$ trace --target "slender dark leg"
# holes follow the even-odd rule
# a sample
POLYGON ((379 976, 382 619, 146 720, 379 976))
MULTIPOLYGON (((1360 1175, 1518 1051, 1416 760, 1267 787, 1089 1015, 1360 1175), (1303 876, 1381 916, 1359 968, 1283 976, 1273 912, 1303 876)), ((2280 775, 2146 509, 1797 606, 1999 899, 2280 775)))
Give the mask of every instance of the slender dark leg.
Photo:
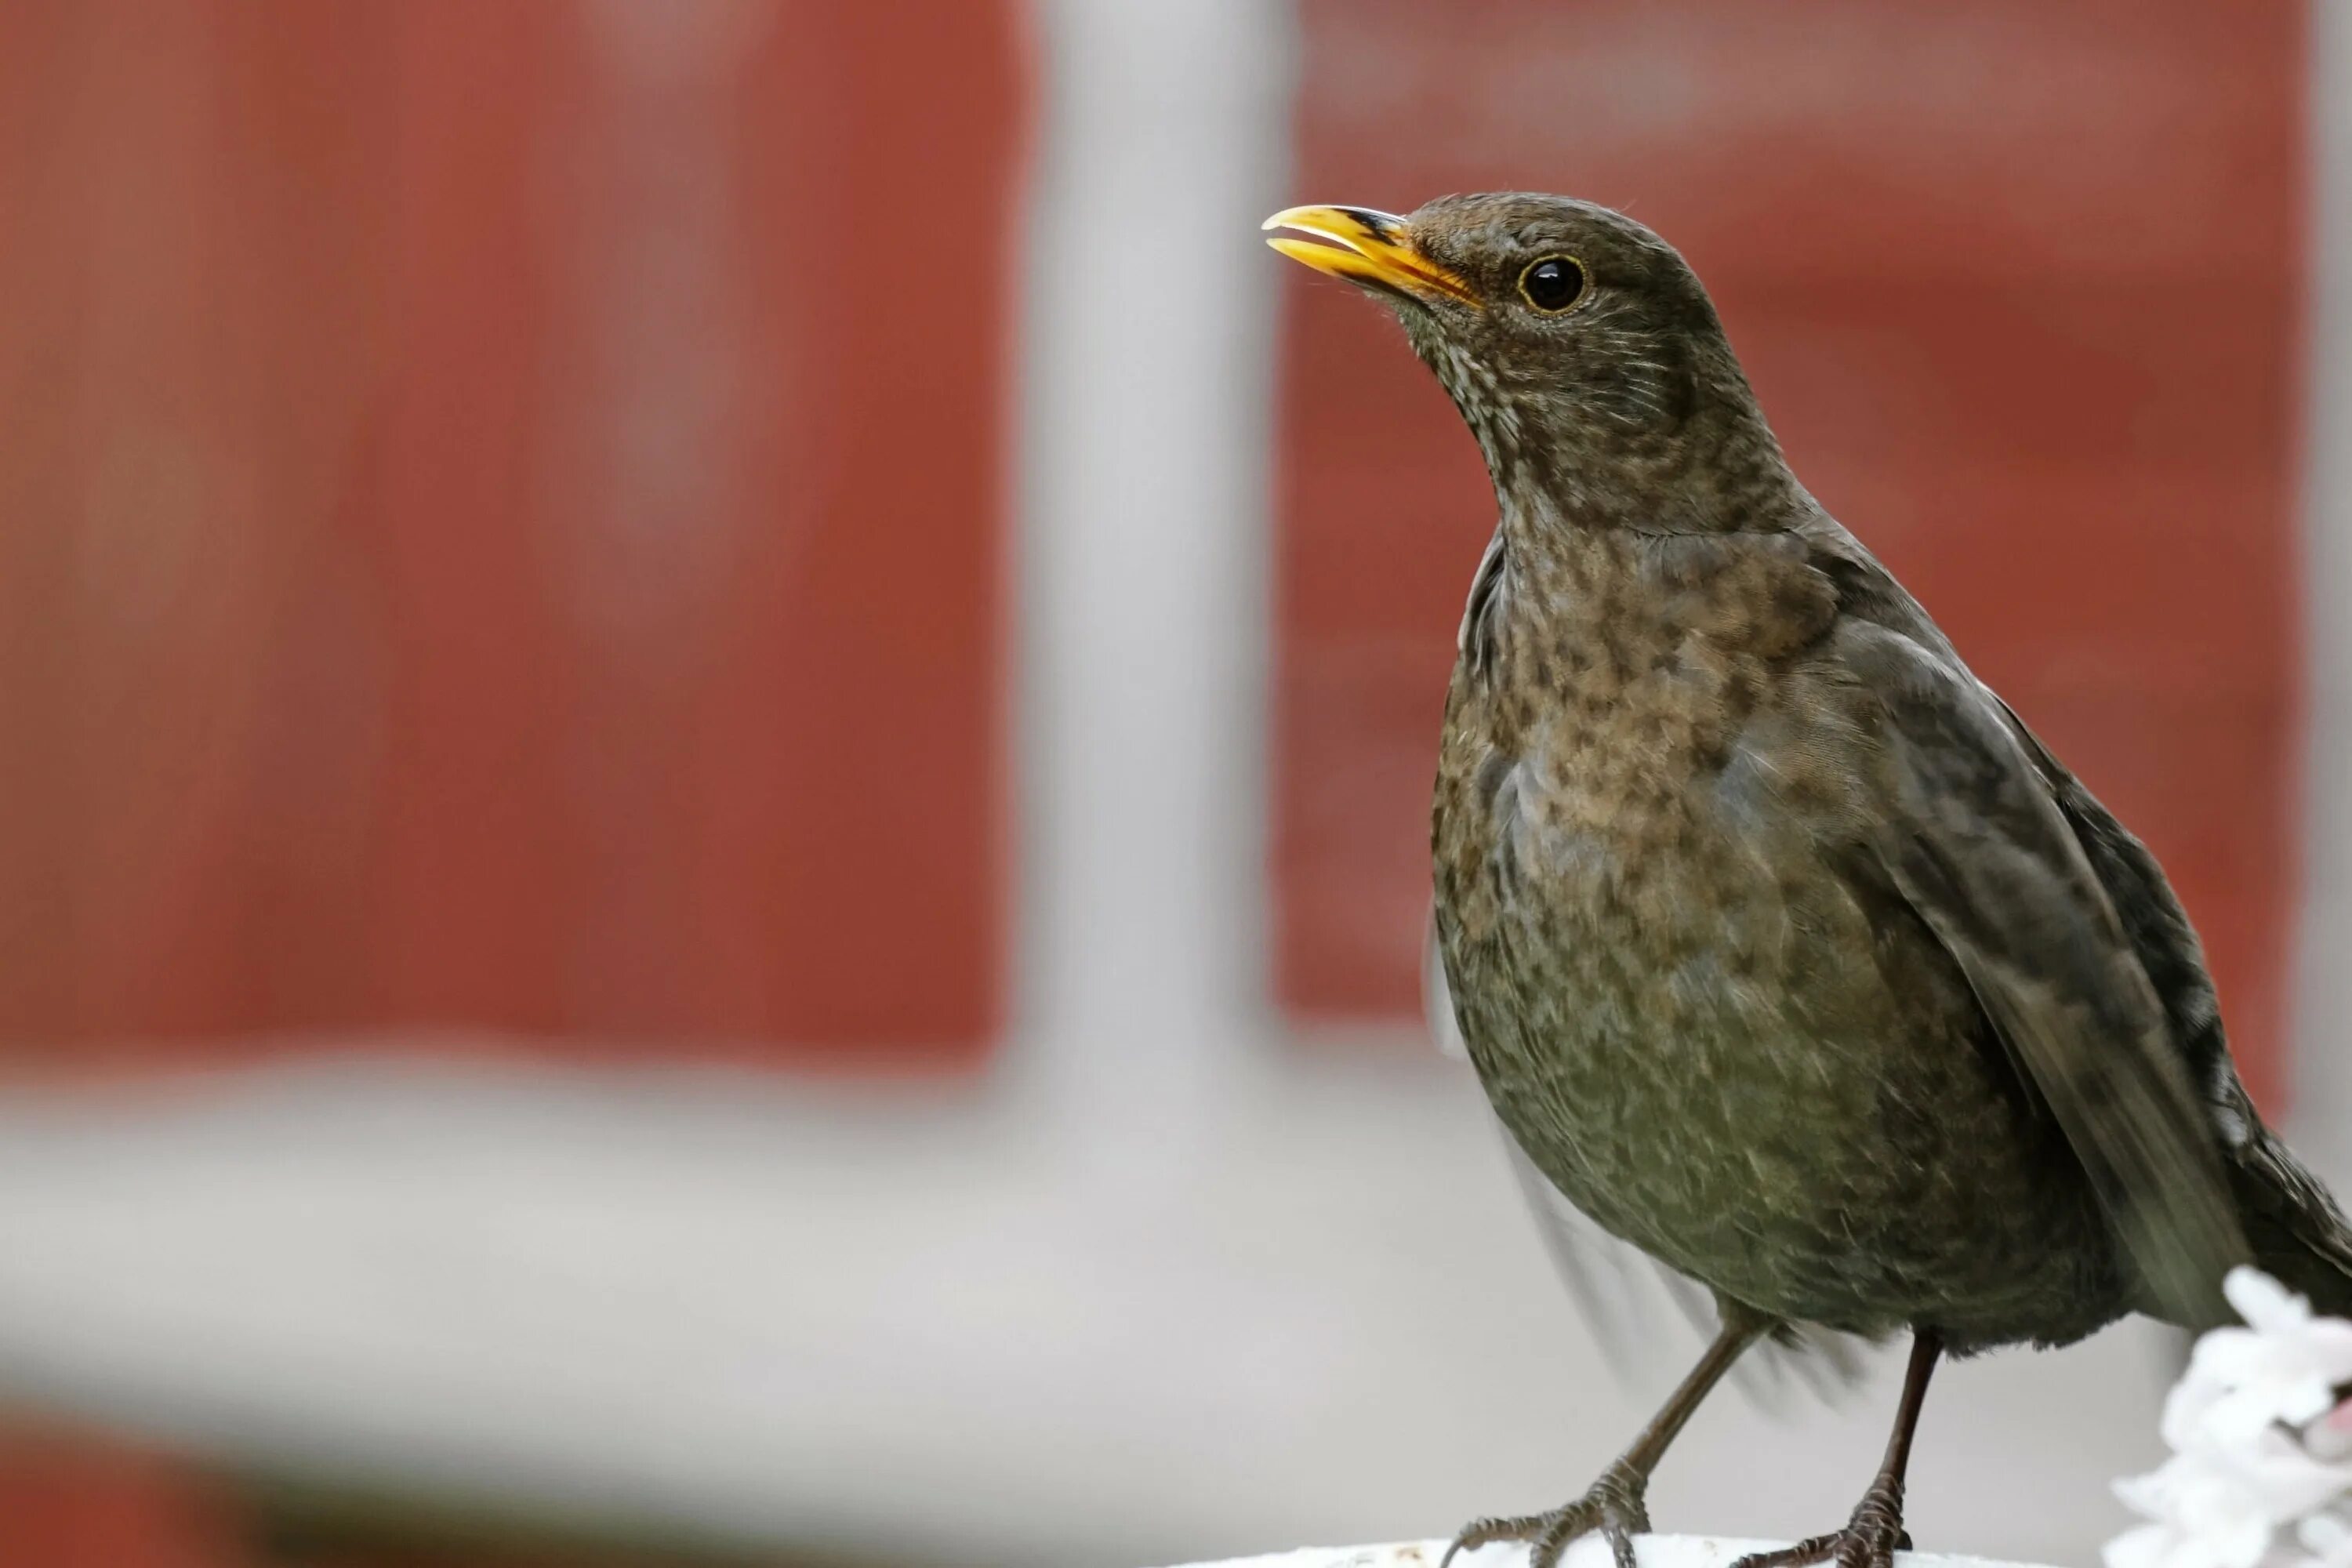
POLYGON ((1930 1377, 1941 1352, 1941 1338, 1934 1330, 1917 1330, 1915 1336, 1895 1420, 1880 1469, 1843 1530, 1808 1540, 1778 1551, 1749 1554, 1735 1563, 1732 1568, 1794 1568, 1832 1560, 1841 1568, 1890 1568, 1893 1552, 1911 1547, 1902 1521, 1906 1473, 1913 1438, 1930 1377))
POLYGON ((1449 1568, 1454 1553, 1499 1541, 1529 1541, 1528 1568, 1554 1568, 1569 1542, 1597 1529, 1609 1542, 1618 1568, 1635 1568, 1631 1536, 1650 1530, 1645 1503, 1646 1484, 1656 1465, 1706 1395, 1738 1359, 1771 1324, 1767 1321, 1727 1310, 1723 1330, 1655 1415, 1582 1498, 1544 1514, 1479 1520, 1465 1527, 1449 1546, 1439 1568, 1449 1568))

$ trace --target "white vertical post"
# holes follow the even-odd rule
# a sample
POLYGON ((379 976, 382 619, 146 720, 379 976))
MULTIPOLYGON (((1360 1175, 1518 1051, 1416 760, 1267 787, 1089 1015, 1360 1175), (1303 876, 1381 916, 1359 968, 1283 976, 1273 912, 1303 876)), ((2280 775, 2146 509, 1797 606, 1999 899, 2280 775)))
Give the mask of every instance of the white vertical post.
POLYGON ((2310 710, 2305 797, 2307 852, 2297 993, 2294 1118, 2298 1146, 2334 1176, 2352 1175, 2352 967, 2344 961, 2352 949, 2352 3, 2319 0, 2313 6, 2307 110, 2310 160, 2309 344, 2305 435, 2305 606, 2310 710))
POLYGON ((1263 828, 1269 418, 1276 279, 1255 226, 1281 195, 1288 139, 1291 20, 1285 0, 1050 0, 1038 10, 1045 47, 1045 106, 1025 286, 1023 484, 1019 585, 1023 891, 1019 1044, 1010 1068, 1026 1089, 1042 1089, 1107 1158, 1134 1166, 1197 1126, 1263 1026, 1263 828))

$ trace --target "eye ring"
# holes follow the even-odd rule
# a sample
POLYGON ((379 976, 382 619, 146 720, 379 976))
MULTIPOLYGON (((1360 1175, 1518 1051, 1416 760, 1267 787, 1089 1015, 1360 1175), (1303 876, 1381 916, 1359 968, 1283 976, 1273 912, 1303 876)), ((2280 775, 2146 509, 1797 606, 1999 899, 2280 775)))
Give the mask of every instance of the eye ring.
POLYGON ((1580 260, 1571 255, 1555 254, 1537 258, 1523 268, 1518 279, 1518 289, 1530 307, 1542 314, 1558 315, 1570 311, 1584 300, 1590 290, 1589 272, 1580 260))

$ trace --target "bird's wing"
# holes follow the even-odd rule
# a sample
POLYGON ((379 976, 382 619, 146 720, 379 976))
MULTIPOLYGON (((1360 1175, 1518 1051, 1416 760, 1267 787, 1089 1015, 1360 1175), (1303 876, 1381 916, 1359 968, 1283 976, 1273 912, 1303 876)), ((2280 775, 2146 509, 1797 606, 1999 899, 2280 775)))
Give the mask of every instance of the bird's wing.
POLYGON ((1849 619, 1832 637, 1832 650, 1878 701, 1887 792, 1870 830, 1885 876, 1955 960, 2011 1058, 2062 1127, 2148 1290, 2150 1307, 2193 1327, 2231 1320, 2218 1290, 2223 1273, 2248 1255, 2222 1166, 2221 1142, 2142 954, 2044 776, 2000 703, 1954 658, 1881 625, 1849 619))
POLYGON ((2170 1024, 2173 1041, 2221 1144, 2228 1179, 2257 1263, 2333 1315, 2352 1310, 2352 1229, 2324 1186, 2263 1123, 2234 1067, 2199 938, 2155 858, 2004 704, 2001 711, 2046 783, 2112 902, 2170 1024))
POLYGON ((2233 1144, 2246 1131, 2233 1122, 2243 1092, 2231 1058, 2214 990, 2198 936, 2154 856, 2072 773, 2006 704, 1994 696, 2000 712, 2051 794, 2115 910, 2161 1006, 2191 1084, 2214 1112, 2216 1131, 2233 1144))
MULTIPOLYGON (((1562 1194, 1496 1118, 1493 1124, 1555 1271, 1616 1373, 1629 1376, 1637 1371, 1679 1376, 1689 1358, 1666 1366, 1678 1340, 1713 1340, 1721 1326, 1714 1297, 1706 1288, 1604 1229, 1562 1194)), ((1827 1397, 1856 1380, 1864 1367, 1858 1341, 1831 1331, 1793 1326, 1753 1349, 1735 1364, 1731 1377, 1747 1393, 1766 1404, 1793 1384, 1827 1397)), ((1443 1053, 1467 1062, 1468 1051, 1456 1018, 1433 921, 1423 946, 1423 1004, 1433 1037, 1443 1053)))

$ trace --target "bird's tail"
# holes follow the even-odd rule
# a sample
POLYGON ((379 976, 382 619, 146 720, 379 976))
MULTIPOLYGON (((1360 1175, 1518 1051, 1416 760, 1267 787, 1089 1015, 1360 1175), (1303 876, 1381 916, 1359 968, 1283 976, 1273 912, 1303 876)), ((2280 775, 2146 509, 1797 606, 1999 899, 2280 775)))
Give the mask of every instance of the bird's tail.
POLYGON ((2318 1313, 2352 1320, 2352 1226, 2324 1185, 2280 1140, 2258 1126, 2244 1144, 2231 1152, 2230 1181, 2256 1265, 2293 1290, 2307 1297, 2318 1313))

